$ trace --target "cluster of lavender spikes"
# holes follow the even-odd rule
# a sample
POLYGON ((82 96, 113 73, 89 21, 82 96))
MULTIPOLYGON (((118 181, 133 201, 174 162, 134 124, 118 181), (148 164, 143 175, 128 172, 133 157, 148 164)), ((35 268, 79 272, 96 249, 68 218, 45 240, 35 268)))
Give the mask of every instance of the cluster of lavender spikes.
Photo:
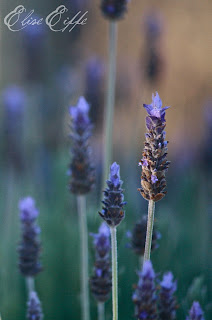
POLYGON ((162 102, 160 98, 158 93, 152 95, 152 103, 149 105, 144 104, 144 108, 147 110, 148 114, 146 118, 146 128, 147 126, 146 140, 143 153, 143 157, 139 163, 142 167, 141 183, 141 187, 139 190, 142 196, 147 200, 159 201, 165 196, 166 192, 164 189, 166 188, 166 184, 165 173, 170 163, 167 159, 167 141, 165 141, 165 112, 169 107, 162 108, 162 102))
POLYGON ((106 18, 111 20, 115 20, 119 19, 123 17, 127 10, 127 6, 128 0, 102 0, 101 3, 101 9, 103 14, 106 18))
MULTIPOLYGON (((147 217, 148 216, 144 215, 141 220, 136 223, 131 233, 129 231, 127 235, 130 240, 130 242, 129 247, 133 250, 135 254, 142 256, 144 255, 145 243, 146 238, 147 222, 147 217)), ((154 226, 152 238, 151 251, 152 252, 158 248, 159 246, 158 241, 161 237, 161 236, 160 232, 156 230, 155 226, 154 226)))
POLYGON ((90 285, 92 294, 98 302, 104 302, 108 300, 110 295, 112 284, 111 266, 110 251, 111 247, 110 242, 110 231, 107 225, 103 222, 100 227, 98 234, 90 234, 94 238, 93 242, 95 250, 95 263, 93 275, 90 280, 90 285))
POLYGON ((71 177, 70 185, 70 191, 75 194, 81 194, 79 195, 87 194, 91 190, 94 185, 95 181, 95 176, 94 169, 91 162, 91 151, 89 146, 88 141, 91 135, 92 124, 91 125, 88 113, 89 113, 89 106, 84 97, 80 97, 76 107, 70 107, 70 114, 72 119, 71 128, 71 134, 70 134, 73 143, 72 148, 72 155, 73 157, 69 168, 71 177))
POLYGON ((103 205, 104 205, 102 211, 98 213, 108 225, 110 227, 114 227, 118 226, 125 216, 125 212, 124 212, 123 208, 126 203, 124 200, 123 191, 121 187, 123 183, 120 179, 120 166, 115 162, 111 165, 110 169, 110 173, 109 178, 106 182, 108 186, 104 191, 104 200, 102 201, 103 205))
POLYGON ((140 320, 148 319, 155 320, 153 319, 166 320, 172 320, 176 319, 176 307, 177 309, 176 300, 174 294, 176 290, 176 282, 173 282, 173 276, 171 273, 165 274, 161 283, 160 284, 159 294, 158 294, 155 283, 155 273, 153 269, 152 265, 150 261, 145 261, 143 267, 142 272, 139 272, 139 281, 135 291, 132 298, 135 305, 135 317, 140 320))

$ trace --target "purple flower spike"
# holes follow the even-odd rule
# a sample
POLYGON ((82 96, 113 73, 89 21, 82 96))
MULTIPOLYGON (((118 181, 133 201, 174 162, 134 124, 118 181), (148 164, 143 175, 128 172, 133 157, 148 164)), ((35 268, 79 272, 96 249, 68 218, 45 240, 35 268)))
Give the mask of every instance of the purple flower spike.
POLYGON ((104 257, 110 250, 110 230, 106 224, 106 223, 103 222, 100 227, 99 230, 98 234, 92 234, 91 232, 91 236, 95 239, 93 241, 96 251, 96 252, 100 257, 104 257))
POLYGON ((194 301, 191 308, 189 312, 189 316, 185 319, 188 320, 204 320, 205 318, 204 319, 204 314, 199 303, 200 302, 194 301))
MULTIPOLYGON (((142 256, 144 255, 145 243, 146 239, 147 221, 147 215, 144 215, 140 221, 136 223, 131 234, 130 241, 131 239, 131 241, 128 247, 132 248, 135 254, 142 256)), ((156 229, 156 226, 154 226, 152 238, 151 251, 152 252, 159 247, 158 240, 160 239, 161 235, 156 229)))
POLYGON ((148 111, 148 115, 146 118, 146 122, 147 132, 145 136, 146 138, 143 154, 142 160, 139 162, 142 164, 141 187, 139 190, 144 199, 148 200, 159 201, 165 196, 166 192, 165 190, 166 186, 165 172, 167 171, 170 162, 167 159, 167 141, 165 141, 165 112, 168 107, 162 108, 162 102, 157 92, 152 97, 152 103, 149 105, 144 104, 144 108, 148 111))
POLYGON ((43 269, 39 261, 40 256, 41 246, 38 236, 40 233, 40 229, 36 223, 36 219, 38 216, 38 211, 35 206, 35 201, 30 197, 26 197, 28 198, 22 199, 19 203, 20 217, 22 229, 22 236, 21 241, 18 248, 19 256, 19 269, 22 274, 26 277, 30 276, 34 276, 39 273, 43 269))
POLYGON ((73 157, 70 165, 69 170, 71 178, 70 185, 70 191, 75 194, 85 194, 89 192, 94 187, 95 177, 94 168, 91 161, 91 152, 89 144, 89 139, 91 135, 92 126, 90 122, 89 115, 89 105, 84 98, 85 97, 80 97, 78 102, 75 107, 70 107, 70 113, 72 121, 71 126, 71 136, 73 146, 72 147, 72 153, 73 157))
POLYGON ((43 319, 43 315, 40 301, 38 297, 36 292, 35 291, 31 291, 33 292, 30 292, 29 300, 27 304, 27 320, 41 320, 43 319))
POLYGON ((90 284, 91 290, 96 300, 100 302, 105 302, 109 297, 111 290, 112 282, 112 278, 110 264, 111 266, 110 257, 110 247, 111 249, 110 240, 110 230, 108 226, 103 222, 100 227, 98 234, 90 234, 94 239, 93 243, 95 250, 95 266, 93 271, 93 275, 90 280, 90 284))
POLYGON ((110 166, 110 171, 109 180, 106 181, 108 186, 104 191, 104 199, 102 202, 104 206, 101 212, 99 212, 100 215, 106 222, 110 227, 117 227, 124 218, 125 214, 123 208, 126 203, 124 200, 123 190, 121 188, 123 182, 120 179, 120 172, 119 174, 120 169, 119 165, 115 162, 110 166))
POLYGON ((146 319, 147 320, 151 319, 152 320, 157 319, 157 300, 156 296, 155 279, 155 273, 153 269, 152 265, 150 261, 145 261, 144 263, 142 272, 139 273, 139 279, 137 287, 134 293, 132 298, 135 305, 135 317, 138 319, 142 320, 146 319))
POLYGON ((177 284, 176 281, 173 281, 173 275, 171 272, 167 272, 169 273, 164 274, 162 281, 160 284, 161 287, 159 295, 159 319, 162 320, 175 320, 176 318, 176 310, 177 308, 176 299, 174 296, 174 294, 177 288, 177 284))

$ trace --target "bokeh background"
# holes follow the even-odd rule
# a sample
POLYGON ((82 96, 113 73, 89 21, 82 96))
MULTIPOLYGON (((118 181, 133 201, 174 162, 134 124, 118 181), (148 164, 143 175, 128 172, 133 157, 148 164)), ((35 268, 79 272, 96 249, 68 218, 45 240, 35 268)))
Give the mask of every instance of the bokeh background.
MULTIPOLYGON (((0 168, 1 172, 0 187, 0 312, 3 320, 24 319, 27 296, 23 277, 19 274, 17 266, 17 245, 20 238, 18 203, 20 198, 29 195, 35 198, 40 212, 39 223, 42 229, 41 237, 43 246, 42 259, 44 270, 36 279, 36 285, 46 319, 80 319, 79 254, 78 222, 75 197, 68 192, 68 179, 67 172, 70 159, 69 123, 68 106, 76 104, 78 96, 85 95, 91 106, 91 115, 94 125, 94 134, 92 138, 93 156, 97 174, 97 183, 93 192, 89 195, 88 224, 90 232, 96 232, 101 221, 98 215, 102 193, 101 187, 103 134, 104 97, 106 93, 108 22, 103 18, 99 9, 99 0, 31 1, 2 1, 0 5, 0 88, 1 92, 0 113, 0 168), (44 17, 63 3, 69 8, 69 17, 80 11, 88 11, 88 21, 86 25, 77 27, 70 33, 54 33, 44 26, 27 28, 20 32, 10 32, 3 23, 4 16, 19 4, 23 4, 29 10, 34 9, 37 17, 44 17)), ((177 299, 179 303, 178 320, 184 320, 194 298, 200 300, 207 320, 212 318, 212 136, 212 63, 212 2, 194 0, 166 1, 132 0, 124 19, 119 22, 119 30, 117 62, 117 80, 113 146, 114 160, 120 163, 127 204, 125 221, 118 227, 119 267, 119 283, 120 319, 133 319, 134 306, 131 300, 133 285, 137 282, 138 258, 127 246, 128 240, 126 234, 142 214, 147 214, 147 203, 137 191, 140 181, 140 169, 138 165, 142 152, 145 129, 145 111, 142 107, 142 103, 150 103, 152 92, 158 91, 164 104, 172 107, 167 111, 167 137, 169 141, 169 158, 172 162, 167 175, 168 195, 156 205, 156 225, 162 236, 159 249, 153 253, 152 258, 155 270, 160 273, 171 270, 178 281, 177 299)), ((92 319, 96 319, 96 303, 91 296, 92 319)), ((107 319, 111 318, 111 299, 106 305, 107 319)), ((90 239, 90 273, 94 258, 90 239)))

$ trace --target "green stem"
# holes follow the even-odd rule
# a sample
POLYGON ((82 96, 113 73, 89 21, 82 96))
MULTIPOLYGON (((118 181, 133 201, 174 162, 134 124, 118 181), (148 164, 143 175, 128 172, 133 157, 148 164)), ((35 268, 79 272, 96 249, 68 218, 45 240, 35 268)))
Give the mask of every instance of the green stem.
POLYGON ((105 306, 104 302, 98 302, 98 320, 104 320, 105 318, 105 306))
POLYGON ((89 294, 88 281, 88 234, 87 229, 86 208, 86 198, 84 195, 81 195, 77 196, 77 201, 79 218, 81 243, 81 259, 80 263, 81 269, 81 298, 82 318, 84 320, 89 320, 90 318, 89 294))
POLYGON ((35 290, 35 286, 34 279, 33 277, 26 277, 26 284, 28 292, 29 295, 30 293, 31 292, 35 290))
POLYGON ((112 255, 112 291, 113 309, 113 320, 118 320, 118 274, 117 267, 118 269, 117 262, 117 246, 116 231, 116 227, 111 227, 110 229, 111 233, 111 237, 112 255))
POLYGON ((103 185, 103 189, 106 180, 108 179, 109 167, 111 163, 112 159, 112 150, 113 142, 112 144, 113 134, 113 121, 114 113, 115 93, 116 71, 116 62, 117 40, 117 22, 109 22, 109 56, 108 75, 106 97, 105 109, 104 126, 104 136, 105 140, 104 147, 104 164, 103 185))
POLYGON ((152 240, 152 236, 154 221, 155 203, 153 200, 149 200, 148 209, 148 214, 147 229, 146 236, 145 249, 143 262, 150 260, 151 248, 152 240))

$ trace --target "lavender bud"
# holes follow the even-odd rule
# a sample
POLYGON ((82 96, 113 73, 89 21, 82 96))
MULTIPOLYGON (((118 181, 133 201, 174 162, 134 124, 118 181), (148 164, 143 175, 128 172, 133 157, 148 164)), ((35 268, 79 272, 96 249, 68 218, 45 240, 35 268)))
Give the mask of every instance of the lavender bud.
POLYGON ((41 320, 43 319, 43 315, 41 306, 40 301, 38 297, 36 292, 35 291, 31 291, 33 292, 30 292, 29 299, 27 305, 27 320, 41 320))
MULTIPOLYGON (((131 239, 130 247, 132 248, 135 253, 135 254, 143 256, 144 254, 146 237, 147 223, 147 217, 145 214, 140 221, 136 223, 132 232, 131 239)), ((152 252, 159 247, 158 242, 158 241, 161 237, 161 235, 156 229, 155 231, 155 226, 154 226, 152 238, 151 250, 152 252)))
POLYGON ((75 107, 70 107, 70 114, 72 119, 71 128, 72 147, 72 155, 73 157, 69 168, 70 170, 71 180, 69 185, 70 187, 70 191, 75 194, 86 194, 91 190, 94 185, 95 181, 95 177, 94 168, 92 165, 90 154, 91 152, 88 142, 91 135, 91 131, 92 127, 90 121, 88 113, 89 111, 89 106, 85 99, 82 96, 75 107))
POLYGON ((101 212, 99 212, 100 215, 106 222, 110 227, 114 227, 118 226, 125 216, 125 212, 124 212, 123 208, 126 203, 124 200, 123 189, 121 189, 122 183, 123 183, 120 179, 120 166, 115 162, 111 165, 110 169, 110 173, 109 178, 106 182, 108 186, 104 191, 104 200, 101 202, 104 204, 103 208, 101 212))
POLYGON ((199 302, 195 301, 194 301, 191 308, 189 312, 189 316, 185 319, 188 320, 204 320, 204 315, 200 305, 199 302))
POLYGON ((160 283, 161 289, 160 287, 159 300, 159 319, 162 320, 175 320, 176 318, 176 311, 177 307, 176 303, 176 299, 174 296, 174 294, 177 288, 177 284, 176 281, 173 281, 173 275, 171 272, 167 272, 169 273, 164 274, 162 282, 160 283))
POLYGON ((98 234, 91 234, 95 240, 93 242, 95 250, 95 264, 93 272, 94 273, 90 280, 91 291, 97 301, 102 302, 108 301, 111 290, 112 284, 112 280, 110 254, 110 247, 111 249, 110 240, 110 231, 108 227, 105 223, 101 223, 98 234))
POLYGON ((125 13, 127 10, 127 6, 128 0, 101 0, 101 10, 103 14, 107 19, 116 20, 122 18, 125 13))
POLYGON ((155 274, 152 265, 150 261, 145 261, 144 263, 142 272, 139 272, 139 281, 135 291, 133 295, 132 299, 135 305, 135 317, 140 320, 149 319, 153 320, 158 318, 157 317, 157 302, 155 284, 155 274))
POLYGON ((156 91, 155 97, 153 93, 152 100, 152 104, 148 105, 144 104, 144 108, 148 111, 148 115, 146 118, 146 128, 147 126, 146 140, 143 153, 143 157, 140 162, 142 167, 141 183, 141 187, 142 188, 138 189, 143 197, 147 200, 159 201, 165 196, 166 192, 164 189, 166 188, 166 184, 165 173, 167 170, 170 162, 167 159, 167 141, 165 141, 165 112, 169 107, 162 108, 162 102, 160 98, 158 93, 156 91))
POLYGON ((21 224, 22 228, 22 236, 21 241, 18 248, 19 256, 19 270, 25 277, 37 275, 42 269, 41 265, 39 261, 41 246, 38 236, 40 233, 40 229, 36 223, 37 218, 39 213, 35 206, 35 201, 30 197, 22 199, 19 203, 20 215, 21 224))

